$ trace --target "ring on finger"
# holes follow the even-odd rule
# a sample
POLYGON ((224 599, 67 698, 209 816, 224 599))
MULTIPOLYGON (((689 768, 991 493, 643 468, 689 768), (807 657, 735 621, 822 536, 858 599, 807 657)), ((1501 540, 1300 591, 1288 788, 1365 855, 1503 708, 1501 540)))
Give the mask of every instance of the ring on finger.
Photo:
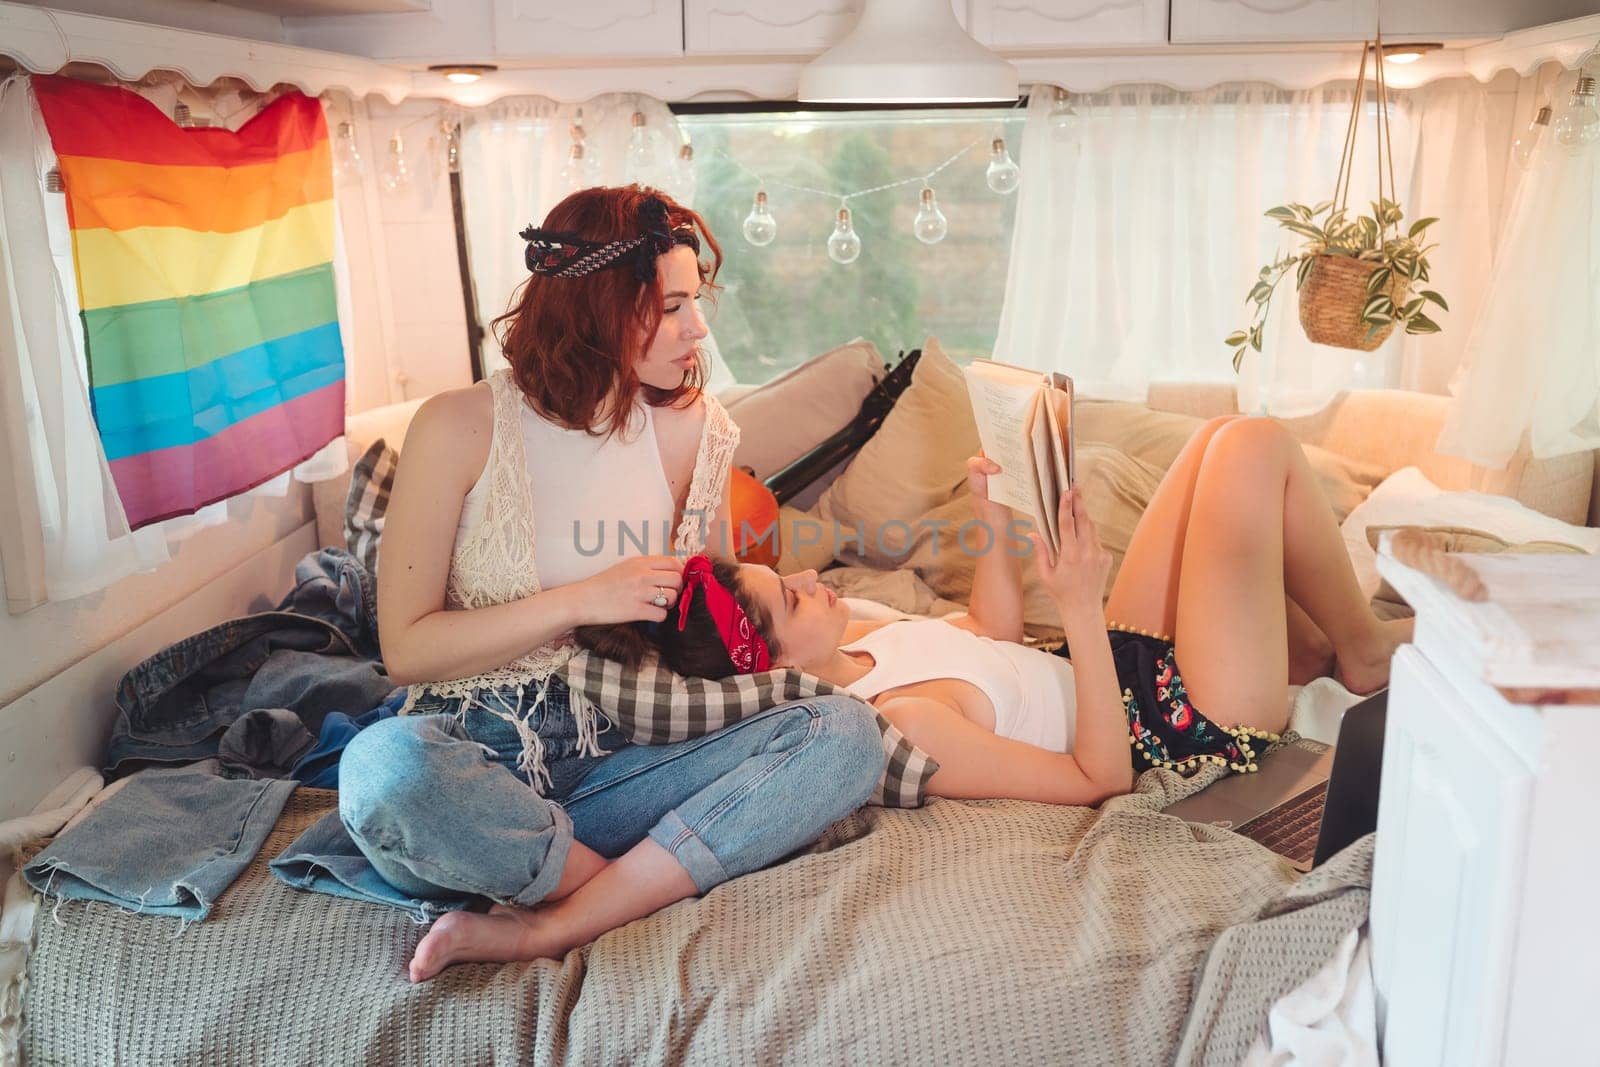
POLYGON ((657 592, 650 602, 658 608, 663 608, 667 607, 670 601, 666 587, 656 586, 657 592))

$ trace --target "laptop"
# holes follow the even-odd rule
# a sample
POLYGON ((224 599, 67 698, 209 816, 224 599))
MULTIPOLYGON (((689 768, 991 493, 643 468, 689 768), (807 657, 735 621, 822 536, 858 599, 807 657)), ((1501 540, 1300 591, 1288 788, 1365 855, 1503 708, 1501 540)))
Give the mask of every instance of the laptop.
POLYGON ((1261 757, 1258 772, 1224 778, 1205 789, 1162 810, 1190 822, 1205 823, 1239 832, 1282 856, 1298 870, 1307 872, 1376 827, 1388 690, 1384 690, 1348 708, 1341 717, 1336 748, 1304 737, 1261 757))

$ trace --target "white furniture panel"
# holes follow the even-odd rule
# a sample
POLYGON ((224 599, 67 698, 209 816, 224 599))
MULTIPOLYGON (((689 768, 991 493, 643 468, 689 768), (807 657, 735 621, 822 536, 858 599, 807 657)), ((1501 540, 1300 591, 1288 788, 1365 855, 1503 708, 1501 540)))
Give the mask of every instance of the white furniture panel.
POLYGON ((582 4, 557 0, 494 0, 494 46, 498 55, 552 57, 626 57, 677 56, 682 54, 683 12, 679 0, 586 0, 582 4))
POLYGON ((1376 22, 1376 0, 1171 0, 1171 41, 1175 43, 1218 41, 1279 41, 1362 40, 1372 36, 1376 22))
POLYGON ((1158 44, 1167 42, 1168 3, 1164 0, 972 0, 970 29, 976 39, 991 47, 1003 49, 1056 49, 1113 44, 1158 44))
POLYGON ((1395 656, 1386 733, 1371 925, 1375 978, 1384 995, 1384 1047, 1388 1063, 1464 1065, 1500 1062, 1514 927, 1497 918, 1517 913, 1532 771, 1463 713, 1463 699, 1414 646, 1406 646, 1395 656))
POLYGON ((861 0, 683 0, 685 52, 690 55, 786 55, 819 53, 838 41, 854 26, 861 7, 861 0))

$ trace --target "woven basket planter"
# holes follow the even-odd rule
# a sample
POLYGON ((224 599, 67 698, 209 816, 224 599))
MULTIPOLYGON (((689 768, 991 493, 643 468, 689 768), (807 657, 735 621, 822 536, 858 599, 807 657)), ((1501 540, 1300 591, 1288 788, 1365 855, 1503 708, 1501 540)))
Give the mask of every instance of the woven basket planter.
MULTIPOLYGON (((1368 337, 1368 326, 1361 318, 1361 312, 1370 298, 1366 286, 1370 276, 1382 264, 1334 254, 1324 254, 1317 256, 1299 293, 1299 318, 1307 337, 1315 343, 1370 352, 1378 347, 1390 336, 1396 325, 1393 321, 1368 337)), ((1402 305, 1410 282, 1404 275, 1395 274, 1384 290, 1397 308, 1402 305)))

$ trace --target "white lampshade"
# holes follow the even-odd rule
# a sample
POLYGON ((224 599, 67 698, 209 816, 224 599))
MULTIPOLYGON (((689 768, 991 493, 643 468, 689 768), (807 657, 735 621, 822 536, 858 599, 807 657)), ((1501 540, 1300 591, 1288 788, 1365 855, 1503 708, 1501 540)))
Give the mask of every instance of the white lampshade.
POLYGON ((1016 68, 978 43, 961 28, 948 0, 867 0, 852 32, 801 70, 798 99, 803 102, 850 103, 936 103, 1014 101, 1019 93, 1016 68))

